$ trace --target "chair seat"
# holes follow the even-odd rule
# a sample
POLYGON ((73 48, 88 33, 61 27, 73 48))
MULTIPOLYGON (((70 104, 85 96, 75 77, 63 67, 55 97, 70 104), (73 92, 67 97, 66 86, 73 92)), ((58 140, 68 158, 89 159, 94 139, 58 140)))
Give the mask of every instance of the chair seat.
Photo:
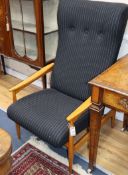
MULTIPOLYGON (((7 111, 8 116, 17 123, 29 130, 37 136, 43 140, 51 144, 56 147, 59 147, 65 144, 68 140, 69 131, 68 128, 68 122, 66 121, 66 117, 79 106, 82 102, 82 101, 76 99, 66 95, 54 89, 49 89, 41 91, 40 91, 25 97, 19 100, 15 103, 10 106, 7 111)), ((83 115, 81 116, 79 120, 75 123, 77 133, 78 133, 88 126, 89 117, 89 113, 88 111, 83 115)))

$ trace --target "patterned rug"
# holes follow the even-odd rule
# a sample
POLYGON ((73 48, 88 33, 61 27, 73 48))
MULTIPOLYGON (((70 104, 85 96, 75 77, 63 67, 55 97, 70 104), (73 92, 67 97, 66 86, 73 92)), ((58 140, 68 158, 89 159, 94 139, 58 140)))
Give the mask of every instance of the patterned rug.
MULTIPOLYGON (((12 155, 13 159, 13 162, 11 172, 10 171, 9 175, 69 175, 68 166, 65 164, 67 164, 67 160, 62 160, 66 158, 61 157, 52 151, 45 143, 41 141, 37 141, 36 139, 31 139, 24 145, 20 148, 12 155), (41 149, 44 149, 45 151, 44 153, 41 149), (61 162, 57 160, 57 159, 61 160, 61 162), (47 151, 48 154, 46 154, 46 149, 47 151)), ((75 171, 74 170, 73 175, 77 175, 81 174, 86 175, 86 173, 79 165, 75 165, 74 167, 75 171)))

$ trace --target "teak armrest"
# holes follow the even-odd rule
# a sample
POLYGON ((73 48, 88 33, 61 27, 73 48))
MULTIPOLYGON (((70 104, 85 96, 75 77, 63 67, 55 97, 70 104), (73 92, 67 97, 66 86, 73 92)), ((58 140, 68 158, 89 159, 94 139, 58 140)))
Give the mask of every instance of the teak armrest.
POLYGON ((41 77, 42 76, 46 74, 52 70, 54 66, 54 63, 50 63, 52 64, 49 64, 38 71, 23 81, 10 89, 9 90, 9 91, 13 91, 14 92, 15 91, 17 93, 24 88, 30 84, 34 81, 41 77))
POLYGON ((66 119, 69 123, 70 122, 74 123, 82 113, 86 111, 91 105, 92 104, 91 101, 91 97, 90 97, 84 102, 70 114, 66 119))

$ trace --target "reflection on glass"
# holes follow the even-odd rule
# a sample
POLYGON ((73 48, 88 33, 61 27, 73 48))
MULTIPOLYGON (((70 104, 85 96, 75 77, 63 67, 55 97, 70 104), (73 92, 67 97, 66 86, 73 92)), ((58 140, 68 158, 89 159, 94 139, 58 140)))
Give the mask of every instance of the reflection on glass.
POLYGON ((35 0, 10 0, 10 6, 11 16, 12 28, 13 32, 14 46, 17 53, 21 56, 26 56, 32 59, 32 60, 36 60, 37 58, 37 48, 36 29, 36 23, 35 16, 34 5, 33 1, 35 0))
POLYGON ((15 49, 16 51, 20 56, 24 56, 25 54, 25 50, 24 41, 23 37, 24 39, 23 32, 18 31, 14 30, 13 31, 13 36, 15 49))
POLYGON ((55 58, 56 56, 56 52, 58 44, 58 32, 55 32, 49 35, 46 35, 45 38, 45 49, 46 59, 45 57, 46 61, 47 62, 55 58))
POLYGON ((44 24, 44 33, 47 33, 58 30, 57 19, 57 11, 59 3, 59 0, 52 0, 46 1, 42 0, 43 7, 41 8, 43 8, 44 24))
POLYGON ((29 0, 25 1, 27 0, 22 0, 22 6, 23 18, 24 30, 27 31, 33 32, 36 33, 36 25, 35 14, 33 0, 29 0))
POLYGON ((9 3, 10 1, 10 6, 11 16, 12 28, 15 28, 23 30, 22 19, 22 14, 20 4, 20 0, 10 0, 9 3))
POLYGON ((29 33, 25 33, 25 38, 26 52, 27 57, 31 58, 32 60, 36 60, 37 56, 37 46, 36 39, 36 35, 31 34, 29 33))

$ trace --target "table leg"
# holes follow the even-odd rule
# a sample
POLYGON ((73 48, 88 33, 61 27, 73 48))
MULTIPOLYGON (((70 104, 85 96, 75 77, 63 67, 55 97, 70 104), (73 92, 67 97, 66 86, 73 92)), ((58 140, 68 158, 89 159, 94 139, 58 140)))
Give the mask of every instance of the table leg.
POLYGON ((90 142, 89 147, 90 145, 89 152, 89 169, 87 170, 92 171, 94 166, 96 162, 97 151, 98 147, 99 138, 101 125, 102 114, 104 107, 102 104, 102 99, 103 93, 102 89, 101 89, 97 87, 93 87, 92 90, 92 104, 90 108, 90 142))
POLYGON ((93 168, 94 164, 95 166, 96 161, 97 153, 99 138, 100 134, 101 122, 101 116, 102 116, 101 114, 103 107, 98 107, 100 108, 96 110, 93 105, 90 110, 90 142, 89 147, 90 145, 89 152, 89 170, 90 168, 92 172, 93 168))
POLYGON ((128 130, 128 114, 124 114, 123 126, 123 130, 128 130))

